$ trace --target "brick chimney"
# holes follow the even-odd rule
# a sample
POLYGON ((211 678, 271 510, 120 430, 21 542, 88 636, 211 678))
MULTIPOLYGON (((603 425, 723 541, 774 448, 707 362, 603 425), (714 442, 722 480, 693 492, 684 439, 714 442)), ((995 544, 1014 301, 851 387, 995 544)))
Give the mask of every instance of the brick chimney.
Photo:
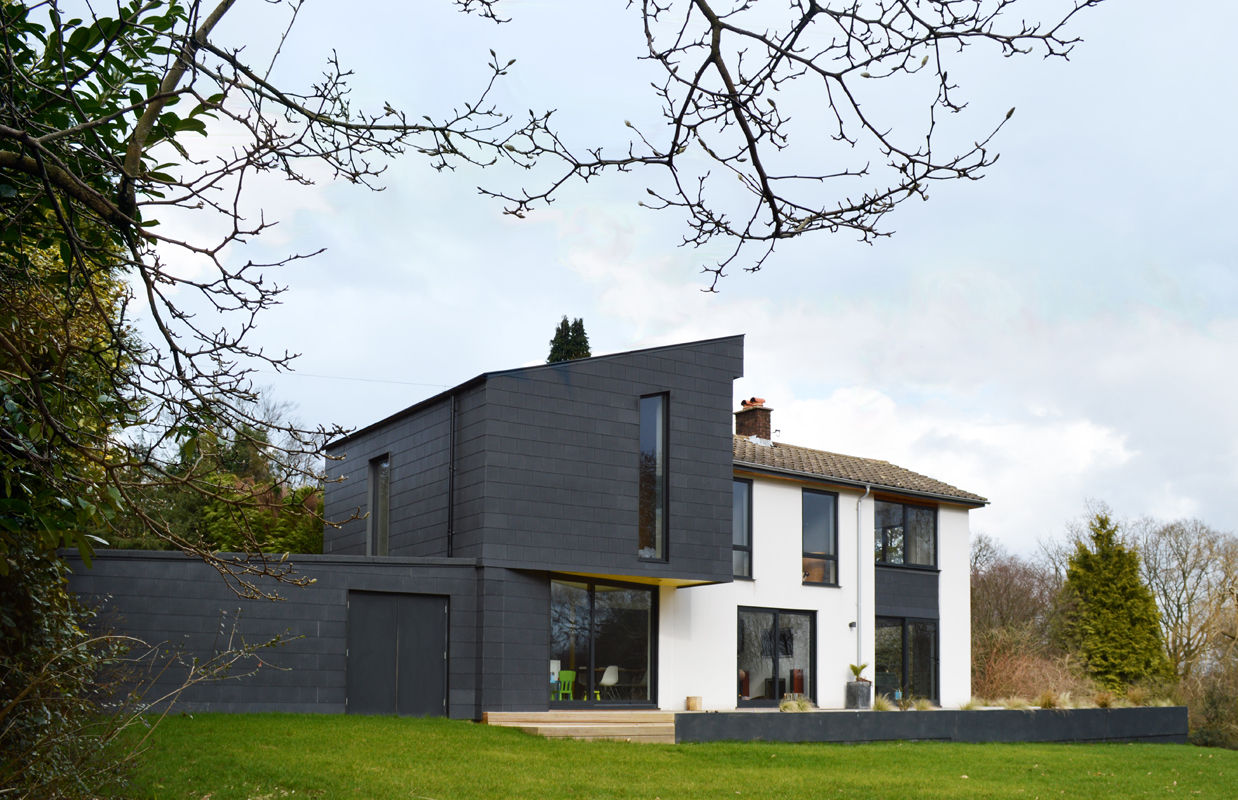
POLYGON ((735 434, 747 437, 754 436, 760 439, 771 440, 771 415, 772 409, 765 407, 765 398, 754 397, 741 401, 741 410, 734 413, 735 419, 735 434))

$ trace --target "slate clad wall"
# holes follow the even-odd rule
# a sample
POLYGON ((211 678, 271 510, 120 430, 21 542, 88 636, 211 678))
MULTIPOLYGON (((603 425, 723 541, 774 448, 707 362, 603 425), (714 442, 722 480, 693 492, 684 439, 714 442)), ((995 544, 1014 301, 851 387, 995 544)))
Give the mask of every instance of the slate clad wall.
MULTIPOLYGON (((178 707, 187 710, 317 712, 342 713, 345 709, 347 591, 356 590, 443 595, 449 597, 448 709, 453 718, 476 718, 478 705, 479 663, 477 647, 478 597, 477 568, 473 562, 459 559, 377 559, 328 556, 297 556, 298 572, 317 580, 310 587, 282 587, 283 601, 241 600, 229 590, 214 569, 181 554, 129 551, 100 551, 89 570, 74 559, 70 588, 103 610, 102 624, 147 641, 182 648, 188 654, 206 658, 224 646, 233 623, 246 642, 263 642, 278 634, 288 636, 286 644, 262 650, 261 658, 280 669, 263 668, 251 677, 194 687, 183 695, 178 707)), ((545 612, 543 607, 542 637, 546 636, 545 612)), ((173 674, 161 686, 170 687, 173 674)))
MULTIPOLYGON (((332 445, 328 452, 345 460, 328 462, 329 475, 345 479, 326 486, 326 515, 335 521, 368 507, 368 463, 374 456, 390 453, 392 474, 390 556, 447 555, 447 516, 451 401, 456 403, 453 557, 483 558, 485 564, 522 569, 720 580, 730 580, 731 406, 733 379, 743 374, 743 336, 737 336, 488 374, 370 426, 332 445), (637 558, 637 508, 640 396, 668 392, 669 563, 646 562, 637 558)), ((365 554, 367 521, 359 519, 327 531, 324 549, 330 553, 365 554)))
POLYGON ((731 572, 730 525, 732 465, 731 432, 732 380, 742 374, 742 336, 491 374, 486 378, 486 483, 483 557, 488 564, 617 575, 680 577, 729 580, 731 572), (669 563, 641 561, 637 556, 639 397, 668 392, 669 563))
POLYGON ((936 571, 905 568, 893 568, 877 566, 875 570, 875 604, 877 616, 902 617, 913 617, 933 619, 939 618, 938 585, 938 575, 936 571))

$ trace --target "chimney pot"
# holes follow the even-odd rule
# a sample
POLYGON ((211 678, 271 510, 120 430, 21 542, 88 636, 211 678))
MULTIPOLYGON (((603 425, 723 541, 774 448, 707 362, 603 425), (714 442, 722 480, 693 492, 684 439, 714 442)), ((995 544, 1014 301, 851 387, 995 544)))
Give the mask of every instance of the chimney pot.
POLYGON ((749 399, 741 401, 741 410, 734 413, 735 419, 735 431, 737 435, 748 437, 754 436, 764 440, 771 440, 771 415, 772 409, 764 406, 765 398, 753 397, 749 399))

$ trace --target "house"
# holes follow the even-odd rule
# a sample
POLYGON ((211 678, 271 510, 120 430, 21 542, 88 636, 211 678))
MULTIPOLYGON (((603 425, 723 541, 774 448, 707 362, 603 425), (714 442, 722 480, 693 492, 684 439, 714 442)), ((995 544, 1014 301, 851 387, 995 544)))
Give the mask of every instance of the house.
POLYGON ((732 413, 733 380, 743 375, 742 335, 485 374, 329 444, 326 516, 347 521, 326 531, 323 559, 346 558, 399 572, 382 584, 354 582, 347 589, 347 709, 478 716, 479 711, 615 705, 683 709, 688 697, 700 697, 706 710, 773 704, 788 692, 809 697, 823 707, 842 707, 850 663, 867 664, 878 693, 908 693, 955 706, 970 697, 968 513, 986 499, 882 461, 844 456, 772 441, 771 410, 755 397, 732 413))

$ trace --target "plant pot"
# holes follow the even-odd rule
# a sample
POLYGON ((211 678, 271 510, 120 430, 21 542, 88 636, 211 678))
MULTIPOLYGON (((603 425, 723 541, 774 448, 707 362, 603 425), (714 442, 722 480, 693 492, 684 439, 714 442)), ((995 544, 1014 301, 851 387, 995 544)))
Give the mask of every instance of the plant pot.
POLYGON ((872 705, 872 682, 861 680, 846 682, 845 709, 870 709, 872 705))

